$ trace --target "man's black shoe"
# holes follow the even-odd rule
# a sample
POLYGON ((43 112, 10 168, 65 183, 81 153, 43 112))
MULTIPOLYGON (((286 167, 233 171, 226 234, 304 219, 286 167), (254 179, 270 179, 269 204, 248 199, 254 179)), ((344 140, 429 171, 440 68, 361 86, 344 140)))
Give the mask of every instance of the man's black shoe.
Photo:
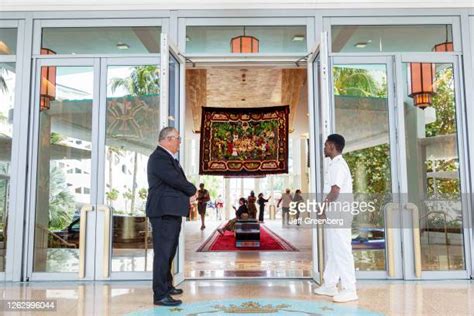
POLYGON ((173 287, 169 292, 170 295, 178 295, 183 294, 183 290, 181 289, 175 288, 173 287))
POLYGON ((159 300, 155 300, 153 305, 170 306, 177 306, 182 304, 182 301, 173 299, 171 296, 168 295, 163 298, 159 300))

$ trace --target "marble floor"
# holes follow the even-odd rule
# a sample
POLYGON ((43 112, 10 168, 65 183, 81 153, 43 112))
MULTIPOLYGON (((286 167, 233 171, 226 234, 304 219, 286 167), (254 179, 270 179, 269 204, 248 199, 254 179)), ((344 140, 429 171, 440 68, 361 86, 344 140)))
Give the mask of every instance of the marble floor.
POLYGON ((33 313, 0 311, 2 315, 125 315, 129 314, 136 315, 214 315, 225 314, 222 310, 230 306, 263 307, 267 308, 272 306, 282 309, 298 309, 299 313, 276 312, 267 314, 290 315, 420 315, 474 315, 474 281, 358 281, 359 301, 342 304, 332 303, 330 299, 313 295, 312 291, 317 285, 309 280, 274 280, 187 280, 179 286, 185 291, 181 297, 185 303, 176 309, 152 306, 151 281, 139 281, 89 282, 85 283, 73 282, 50 282, 6 283, 0 284, 0 297, 4 300, 56 300, 56 312, 39 312, 33 313), (220 308, 221 312, 216 312, 215 308, 220 308))
MULTIPOLYGON (((206 222, 206 230, 200 231, 200 221, 194 221, 186 222, 185 229, 185 276, 192 279, 207 278, 251 277, 274 278, 302 278, 311 277, 312 255, 312 230, 301 226, 291 225, 283 227, 281 218, 274 220, 266 220, 265 225, 298 249, 298 252, 266 251, 215 252, 196 252, 200 246, 215 230, 223 222, 210 219, 206 222)), ((354 249, 355 266, 356 270, 364 271, 377 270, 385 270, 385 249, 366 250, 354 249)))
POLYGON ((199 247, 215 230, 222 222, 209 220, 206 224, 206 230, 200 231, 200 221, 195 221, 187 222, 185 226, 185 274, 186 278, 201 278, 246 277, 250 276, 267 278, 290 277, 302 278, 311 276, 312 255, 311 230, 306 228, 298 228, 294 225, 290 227, 282 228, 281 220, 266 221, 265 225, 289 242, 299 250, 298 252, 262 251, 218 252, 195 252, 199 247))

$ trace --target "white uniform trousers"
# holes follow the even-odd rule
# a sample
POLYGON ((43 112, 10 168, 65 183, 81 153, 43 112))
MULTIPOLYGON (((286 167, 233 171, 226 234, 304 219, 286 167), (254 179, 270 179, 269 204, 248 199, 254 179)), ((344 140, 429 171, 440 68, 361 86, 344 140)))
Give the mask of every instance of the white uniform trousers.
POLYGON ((352 240, 351 228, 327 228, 324 230, 325 252, 326 263, 323 276, 325 285, 330 287, 337 286, 340 279, 342 289, 355 290, 355 285, 356 281, 355 276, 354 258, 353 258, 351 242, 352 240))

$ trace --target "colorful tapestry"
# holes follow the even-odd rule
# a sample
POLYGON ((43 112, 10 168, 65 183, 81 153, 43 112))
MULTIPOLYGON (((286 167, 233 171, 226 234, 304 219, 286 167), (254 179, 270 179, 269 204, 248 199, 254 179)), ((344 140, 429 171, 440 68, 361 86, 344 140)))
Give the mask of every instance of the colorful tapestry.
POLYGON ((200 174, 234 176, 255 176, 269 174, 288 173, 288 124, 289 106, 276 106, 278 107, 254 108, 217 108, 203 107, 202 111, 200 153, 200 174))

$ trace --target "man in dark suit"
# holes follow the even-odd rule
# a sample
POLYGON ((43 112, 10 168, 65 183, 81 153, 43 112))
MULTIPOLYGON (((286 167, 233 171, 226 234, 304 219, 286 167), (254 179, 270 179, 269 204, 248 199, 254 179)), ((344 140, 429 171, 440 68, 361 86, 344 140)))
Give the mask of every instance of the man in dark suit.
POLYGON ((195 199, 196 187, 188 181, 176 157, 180 145, 181 139, 177 130, 171 127, 165 127, 160 132, 158 146, 149 158, 147 169, 149 187, 146 208, 146 213, 150 220, 153 231, 153 246, 154 250, 153 271, 153 281, 154 305, 174 306, 179 305, 183 302, 170 296, 184 293, 182 289, 178 289, 173 286, 173 277, 171 271, 171 265, 177 249, 181 227, 182 217, 188 215, 190 202, 195 199))

